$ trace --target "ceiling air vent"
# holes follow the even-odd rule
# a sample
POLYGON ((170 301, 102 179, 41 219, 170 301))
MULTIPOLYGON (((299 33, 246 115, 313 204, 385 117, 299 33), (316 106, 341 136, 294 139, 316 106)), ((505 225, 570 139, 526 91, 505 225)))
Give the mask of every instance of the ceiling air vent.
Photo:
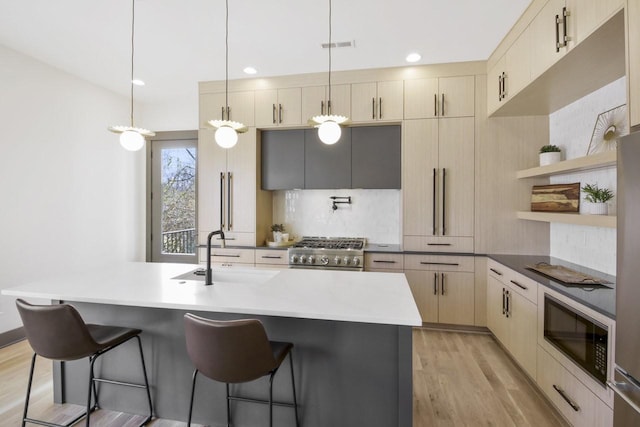
MULTIPOLYGON (((331 43, 331 48, 333 48, 354 47, 355 45, 355 41, 346 41, 342 42, 337 42, 331 43)), ((324 43, 320 46, 325 49, 329 48, 329 43, 324 43)))

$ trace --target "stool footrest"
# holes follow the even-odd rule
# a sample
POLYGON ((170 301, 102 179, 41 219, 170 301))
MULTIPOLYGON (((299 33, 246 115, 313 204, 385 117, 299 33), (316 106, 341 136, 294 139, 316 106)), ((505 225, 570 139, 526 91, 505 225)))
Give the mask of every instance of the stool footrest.
POLYGON ((113 384, 115 385, 126 386, 130 387, 146 389, 146 386, 144 385, 118 381, 99 378, 93 378, 93 381, 103 383, 113 384))
MULTIPOLYGON (((237 396, 228 396, 229 401, 230 400, 248 402, 265 404, 269 404, 269 400, 256 399, 237 396)), ((273 405, 289 407, 294 407, 294 403, 281 402, 273 401, 272 403, 273 405)))

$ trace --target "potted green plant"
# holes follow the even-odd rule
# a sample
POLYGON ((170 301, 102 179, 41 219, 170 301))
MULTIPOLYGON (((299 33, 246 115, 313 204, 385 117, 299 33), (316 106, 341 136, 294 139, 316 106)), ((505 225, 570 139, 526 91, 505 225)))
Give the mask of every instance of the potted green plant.
POLYGON ((607 202, 613 198, 614 194, 610 189, 604 188, 599 188, 597 184, 591 185, 592 184, 587 184, 581 188, 585 194, 585 199, 588 203, 585 207, 586 214, 587 213, 598 215, 608 215, 608 207, 607 202))
POLYGON ((558 146, 549 144, 550 145, 545 145, 540 148, 540 153, 539 158, 540 166, 550 165, 551 164, 556 163, 561 161, 561 150, 558 146))
MULTIPOLYGON (((283 224, 274 224, 270 226, 273 233, 273 241, 276 242, 281 242, 285 239, 283 234, 285 230, 285 228, 283 224)), ((286 234, 286 237, 288 241, 288 234, 286 234)))

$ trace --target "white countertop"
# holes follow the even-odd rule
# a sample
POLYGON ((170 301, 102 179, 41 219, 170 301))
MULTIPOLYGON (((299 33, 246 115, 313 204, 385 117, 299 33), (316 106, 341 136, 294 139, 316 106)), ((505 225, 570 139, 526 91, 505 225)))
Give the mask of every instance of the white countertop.
POLYGON ((24 298, 41 298, 55 300, 186 310, 233 313, 340 321, 411 326, 421 326, 421 318, 404 274, 398 273, 356 272, 326 270, 292 269, 281 270, 226 268, 214 268, 214 286, 206 286, 199 281, 171 279, 201 266, 188 264, 145 263, 124 263, 100 270, 52 278, 2 290, 2 294, 24 298))

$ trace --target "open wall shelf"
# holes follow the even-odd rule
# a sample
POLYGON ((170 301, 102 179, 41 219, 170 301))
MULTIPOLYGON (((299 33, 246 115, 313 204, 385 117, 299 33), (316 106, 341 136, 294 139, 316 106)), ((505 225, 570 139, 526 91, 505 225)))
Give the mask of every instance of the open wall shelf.
POLYGON ((617 217, 608 215, 594 215, 571 213, 536 212, 524 211, 517 211, 517 218, 527 220, 546 222, 554 222, 574 224, 579 225, 600 227, 615 228, 617 227, 617 217))
POLYGON ((542 177, 562 174, 616 166, 617 158, 617 151, 613 150, 601 153, 572 159, 545 166, 533 168, 517 171, 517 179, 537 177, 542 177))

